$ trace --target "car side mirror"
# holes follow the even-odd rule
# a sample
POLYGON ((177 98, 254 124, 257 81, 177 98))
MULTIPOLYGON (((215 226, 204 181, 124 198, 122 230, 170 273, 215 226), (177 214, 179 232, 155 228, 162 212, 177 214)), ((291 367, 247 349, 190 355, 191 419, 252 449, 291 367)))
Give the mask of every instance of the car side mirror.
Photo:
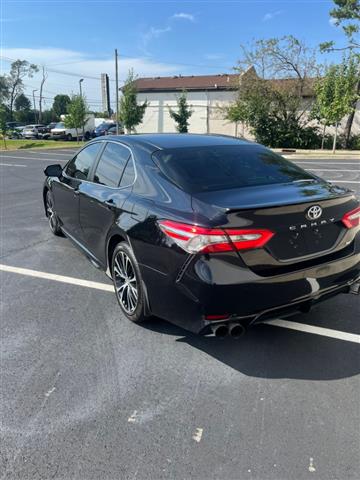
POLYGON ((62 175, 63 169, 61 165, 59 164, 53 164, 55 165, 50 165, 45 168, 44 172, 47 177, 56 177, 60 178, 62 175))

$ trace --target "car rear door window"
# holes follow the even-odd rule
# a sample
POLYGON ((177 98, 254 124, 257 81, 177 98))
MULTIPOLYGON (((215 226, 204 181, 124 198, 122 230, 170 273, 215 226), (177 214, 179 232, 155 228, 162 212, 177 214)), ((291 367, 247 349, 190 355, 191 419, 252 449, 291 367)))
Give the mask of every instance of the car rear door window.
POLYGON ((98 142, 90 145, 81 150, 70 162, 66 168, 66 173, 68 176, 82 180, 88 180, 91 169, 102 146, 102 143, 98 142))
POLYGON ((131 153, 129 149, 119 144, 110 142, 106 146, 97 165, 94 176, 94 182, 100 184, 111 187, 118 187, 131 153))

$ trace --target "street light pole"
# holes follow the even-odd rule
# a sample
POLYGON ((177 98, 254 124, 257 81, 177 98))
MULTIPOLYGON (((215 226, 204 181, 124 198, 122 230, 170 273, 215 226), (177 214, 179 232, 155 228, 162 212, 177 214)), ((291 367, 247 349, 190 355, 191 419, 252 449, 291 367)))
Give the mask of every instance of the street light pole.
POLYGON ((119 96, 118 67, 118 56, 117 49, 115 49, 115 74, 116 78, 115 79, 116 99, 116 135, 119 135, 119 118, 118 114, 119 104, 119 96))
POLYGON ((83 78, 79 80, 79 83, 80 95, 82 98, 82 83, 84 80, 83 78))
POLYGON ((34 93, 38 91, 36 88, 35 91, 34 89, 32 93, 33 95, 33 101, 34 117, 34 121, 36 124, 36 110, 35 97, 34 93))

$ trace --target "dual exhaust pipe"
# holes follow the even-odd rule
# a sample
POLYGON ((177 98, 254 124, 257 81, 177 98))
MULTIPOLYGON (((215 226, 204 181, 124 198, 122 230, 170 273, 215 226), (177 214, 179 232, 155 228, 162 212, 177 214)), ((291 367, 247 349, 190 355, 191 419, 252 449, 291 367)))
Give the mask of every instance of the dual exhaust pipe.
POLYGON ((245 328, 239 323, 234 322, 232 323, 223 323, 212 325, 211 328, 214 335, 218 338, 224 338, 228 336, 230 336, 235 339, 239 339, 245 332, 245 328))

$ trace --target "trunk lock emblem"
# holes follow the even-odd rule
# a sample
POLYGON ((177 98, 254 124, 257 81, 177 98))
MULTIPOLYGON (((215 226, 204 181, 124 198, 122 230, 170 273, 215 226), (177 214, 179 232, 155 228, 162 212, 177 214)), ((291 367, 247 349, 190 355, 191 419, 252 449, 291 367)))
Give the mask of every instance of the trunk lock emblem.
POLYGON ((315 220, 321 217, 322 213, 322 208, 318 205, 314 205, 310 207, 309 208, 306 213, 306 218, 309 220, 315 220))

